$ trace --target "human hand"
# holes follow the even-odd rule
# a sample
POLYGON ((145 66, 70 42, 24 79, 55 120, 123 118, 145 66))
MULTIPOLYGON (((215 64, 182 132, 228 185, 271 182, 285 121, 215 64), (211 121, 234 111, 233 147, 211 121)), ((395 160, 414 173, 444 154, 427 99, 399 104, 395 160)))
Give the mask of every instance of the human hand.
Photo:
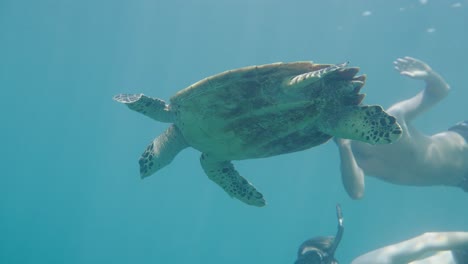
POLYGON ((407 57, 402 58, 398 58, 395 62, 394 60, 395 69, 400 72, 401 75, 416 79, 426 79, 432 72, 432 71, 431 67, 422 61, 419 60, 411 57, 405 56, 407 57))

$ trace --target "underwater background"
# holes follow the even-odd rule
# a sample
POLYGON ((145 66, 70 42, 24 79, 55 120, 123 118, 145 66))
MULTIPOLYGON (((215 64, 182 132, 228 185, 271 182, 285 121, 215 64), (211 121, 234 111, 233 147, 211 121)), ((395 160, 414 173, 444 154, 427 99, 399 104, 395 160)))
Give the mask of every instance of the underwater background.
POLYGON ((468 231, 468 194, 456 188, 397 186, 366 176, 366 193, 361 201, 348 198, 341 183, 338 152, 333 142, 305 151, 263 159, 234 161, 236 168, 264 194, 268 206, 261 208, 251 207, 231 198, 205 176, 199 163, 200 152, 189 148, 180 153, 170 165, 144 181, 139 178, 138 158, 148 144, 169 126, 145 117, 112 100, 112 96, 119 93, 141 93, 167 100, 178 91, 203 78, 226 70, 251 65, 284 61, 311 60, 318 63, 338 63, 349 61, 351 66, 359 66, 368 79, 363 91, 367 94, 365 104, 380 104, 386 108, 398 101, 411 97, 424 88, 424 83, 401 76, 393 69, 392 61, 401 56, 411 56, 425 61, 451 85, 451 93, 446 99, 416 120, 417 127, 428 134, 444 130, 459 121, 468 119, 468 1, 434 0, 423 1, 381 0, 280 1, 276 0, 202 0, 196 1, 166 0, 77 0, 0 0, 0 83, 2 99, 0 105, 1 126, 0 193, 0 263, 264 263, 293 263, 300 243, 313 236, 334 235, 336 230, 335 204, 341 203, 345 220, 345 233, 335 256, 342 263, 348 263, 360 254, 429 231, 468 231))

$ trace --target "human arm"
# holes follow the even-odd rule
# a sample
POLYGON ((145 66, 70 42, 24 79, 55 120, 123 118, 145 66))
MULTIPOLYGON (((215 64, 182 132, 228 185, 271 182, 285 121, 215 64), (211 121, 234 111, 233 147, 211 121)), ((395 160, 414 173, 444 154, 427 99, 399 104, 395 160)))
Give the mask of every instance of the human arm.
POLYGON ((381 248, 362 255, 353 260, 351 264, 373 264, 377 263, 382 264, 406 264, 412 261, 418 260, 424 257, 428 254, 440 251, 450 250, 468 247, 468 232, 429 232, 402 242, 381 248))
POLYGON ((394 62, 396 70, 400 72, 401 75, 415 79, 424 81, 426 85, 425 89, 412 98, 399 102, 389 108, 387 112, 393 115, 397 115, 407 121, 410 121, 420 114, 436 104, 446 97, 450 89, 449 85, 444 80, 439 74, 431 69, 431 67, 422 61, 411 57, 405 57, 403 58, 399 58, 394 62))
POLYGON ((345 189, 349 196, 353 199, 360 199, 364 194, 364 190, 365 186, 363 170, 358 166, 351 148, 351 141, 347 139, 334 138, 335 143, 338 147, 340 158, 340 168, 342 180, 345 189))

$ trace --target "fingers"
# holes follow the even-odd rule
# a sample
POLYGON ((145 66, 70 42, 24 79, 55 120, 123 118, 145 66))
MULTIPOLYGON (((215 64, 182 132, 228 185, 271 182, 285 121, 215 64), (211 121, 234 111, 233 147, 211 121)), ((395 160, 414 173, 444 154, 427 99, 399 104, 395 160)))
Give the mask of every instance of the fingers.
POLYGON ((409 61, 405 59, 399 58, 395 61, 394 62, 394 69, 401 73, 403 75, 408 76, 409 72, 410 71, 415 68, 411 65, 414 65, 409 61))
POLYGON ((415 64, 426 65, 424 64, 427 64, 422 61, 415 58, 409 56, 405 56, 404 59, 405 59, 409 62, 411 62, 415 64))
POLYGON ((409 57, 405 57, 403 58, 399 58, 396 60, 394 62, 395 67, 398 67, 400 69, 409 68, 415 65, 416 63, 416 62, 413 58, 409 57))
POLYGON ((412 78, 416 76, 413 74, 413 73, 405 71, 400 71, 400 74, 404 76, 411 77, 412 78))
POLYGON ((404 70, 408 68, 408 63, 409 63, 406 59, 402 58, 399 58, 393 62, 394 66, 394 67, 397 71, 401 72, 406 71, 404 70))
POLYGON ((420 60, 417 59, 409 56, 406 56, 402 58, 399 58, 395 61, 398 62, 408 64, 426 64, 420 60))
POLYGON ((394 62, 395 65, 425 65, 425 63, 419 60, 412 57, 406 56, 403 58, 397 58, 394 62))
POLYGON ((400 65, 395 63, 394 69, 400 72, 403 72, 404 70, 403 66, 405 65, 400 65))
POLYGON ((401 72, 404 71, 417 71, 415 70, 424 71, 430 71, 431 69, 425 62, 409 56, 404 56, 406 57, 396 59, 393 63, 394 63, 395 67, 395 69, 401 72))
POLYGON ((397 58, 395 62, 393 63, 407 63, 410 57, 407 56, 403 58, 397 58))

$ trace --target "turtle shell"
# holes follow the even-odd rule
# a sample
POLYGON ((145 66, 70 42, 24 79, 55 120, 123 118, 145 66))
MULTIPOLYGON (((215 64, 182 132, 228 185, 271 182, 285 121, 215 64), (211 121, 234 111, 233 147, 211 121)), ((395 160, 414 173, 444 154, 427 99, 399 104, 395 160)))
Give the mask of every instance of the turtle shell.
MULTIPOLYGON (((243 159, 259 157, 264 157, 302 150, 321 144, 329 140, 331 136, 323 133, 318 129, 316 124, 322 109, 323 104, 340 97, 347 97, 341 94, 329 92, 335 89, 329 89, 330 83, 335 87, 350 81, 357 72, 357 68, 346 76, 336 79, 331 79, 326 82, 320 80, 304 89, 298 89, 289 83, 295 76, 305 73, 319 70, 331 66, 327 64, 316 64, 309 62, 295 62, 291 63, 278 63, 256 66, 251 66, 224 72, 204 79, 182 90, 171 98, 170 109, 175 115, 175 122, 190 145, 204 153, 212 153, 221 158, 231 159, 243 159)), ((351 104, 359 104, 361 100, 356 100, 351 104)), ((337 108, 344 101, 337 101, 337 108)))
POLYGON ((171 98, 171 103, 181 105, 188 104, 192 105, 194 99, 202 96, 209 101, 214 97, 222 96, 226 97, 233 96, 242 100, 254 96, 261 96, 260 92, 264 89, 272 90, 284 81, 285 78, 289 78, 304 73, 319 70, 331 66, 327 64, 315 64, 311 62, 301 62, 283 63, 279 62, 270 64, 255 66, 250 66, 232 70, 229 70, 201 80, 178 92, 176 95, 171 98))

